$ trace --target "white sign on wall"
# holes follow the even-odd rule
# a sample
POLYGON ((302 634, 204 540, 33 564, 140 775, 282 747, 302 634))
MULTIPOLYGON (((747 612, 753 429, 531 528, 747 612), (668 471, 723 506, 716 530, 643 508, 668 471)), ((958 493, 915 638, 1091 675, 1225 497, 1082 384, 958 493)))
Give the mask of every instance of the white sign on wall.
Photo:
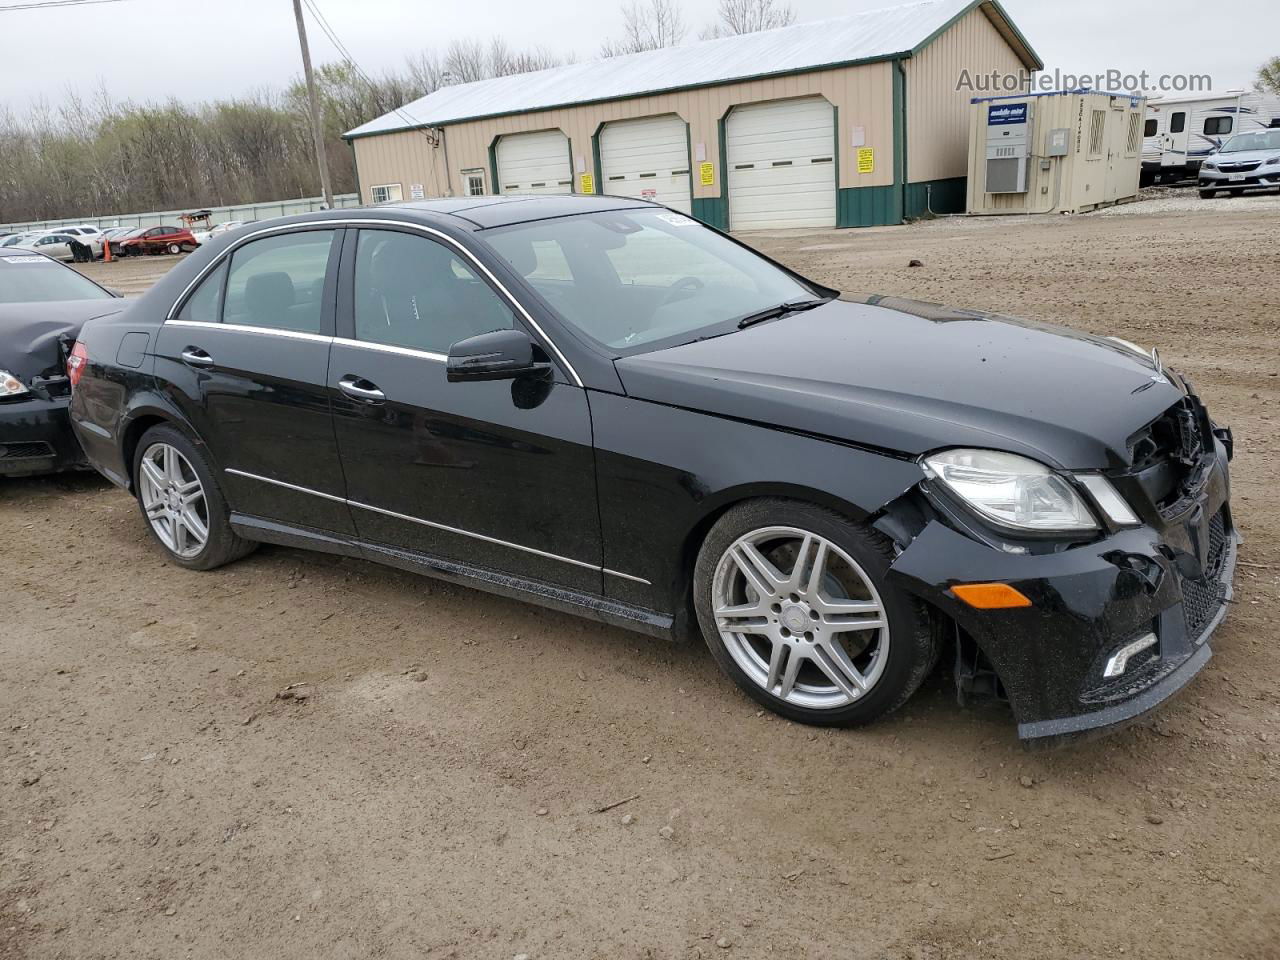
POLYGON ((425 192, 423 184, 411 184, 410 189, 411 195, 411 199, 420 200, 425 198, 425 192))

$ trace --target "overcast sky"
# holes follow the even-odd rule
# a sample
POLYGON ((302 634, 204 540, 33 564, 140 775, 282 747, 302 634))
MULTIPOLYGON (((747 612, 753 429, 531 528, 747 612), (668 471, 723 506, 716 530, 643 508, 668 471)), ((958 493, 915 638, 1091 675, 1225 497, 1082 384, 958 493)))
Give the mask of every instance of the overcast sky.
MULTIPOLYGON (((105 4, 4 12, 3 8, 23 0, 0 0, 0 104, 24 114, 39 95, 56 103, 70 84, 90 90, 102 79, 117 98, 194 100, 239 94, 263 85, 282 86, 301 71, 290 0, 122 0, 105 4)), ((1280 3, 1275 0, 1230 0, 1225 4, 1194 0, 1110 0, 1005 0, 1004 6, 1050 69, 1094 73, 1113 68, 1130 72, 1210 74, 1217 92, 1251 84, 1259 63, 1280 53, 1280 3)), ((452 39, 503 35, 514 47, 538 45, 587 60, 597 55, 601 41, 620 32, 619 3, 551 0, 315 0, 356 60, 371 74, 399 65, 405 55, 424 48, 444 49, 452 39)), ((891 0, 791 0, 799 20, 812 20, 894 5, 891 0)), ((683 0, 692 40, 699 27, 713 19, 715 0, 683 0)), ((337 60, 337 54, 318 28, 309 29, 315 61, 337 60)))

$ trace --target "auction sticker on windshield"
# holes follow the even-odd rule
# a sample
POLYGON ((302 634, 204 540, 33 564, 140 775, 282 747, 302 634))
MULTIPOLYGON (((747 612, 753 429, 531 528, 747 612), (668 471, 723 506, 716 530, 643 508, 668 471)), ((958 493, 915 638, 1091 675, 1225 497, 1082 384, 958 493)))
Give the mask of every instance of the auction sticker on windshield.
POLYGON ((696 225, 697 221, 683 215, 676 213, 665 213, 658 214, 658 218, 673 226, 683 227, 696 225))
POLYGON ((35 255, 30 255, 26 256, 4 256, 4 261, 8 263, 44 263, 49 262, 46 257, 35 255))

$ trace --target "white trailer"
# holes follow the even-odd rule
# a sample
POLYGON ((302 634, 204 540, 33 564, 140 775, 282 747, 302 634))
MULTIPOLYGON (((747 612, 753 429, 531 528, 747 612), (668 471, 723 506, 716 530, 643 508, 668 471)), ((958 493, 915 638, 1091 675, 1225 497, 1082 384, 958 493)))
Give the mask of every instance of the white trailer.
POLYGON ((1280 97, 1253 93, 1212 95, 1204 95, 1194 98, 1161 98, 1148 100, 1142 151, 1142 184, 1147 184, 1195 177, 1204 158, 1219 148, 1226 139, 1233 134, 1280 127, 1280 97))

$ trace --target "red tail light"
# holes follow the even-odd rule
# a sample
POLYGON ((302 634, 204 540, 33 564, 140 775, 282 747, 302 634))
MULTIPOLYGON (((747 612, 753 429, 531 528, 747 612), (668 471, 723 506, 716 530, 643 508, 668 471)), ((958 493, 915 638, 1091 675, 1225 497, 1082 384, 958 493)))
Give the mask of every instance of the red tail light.
POLYGON ((88 362, 88 355, 83 343, 77 340, 67 359, 67 375, 73 388, 78 385, 88 362))

